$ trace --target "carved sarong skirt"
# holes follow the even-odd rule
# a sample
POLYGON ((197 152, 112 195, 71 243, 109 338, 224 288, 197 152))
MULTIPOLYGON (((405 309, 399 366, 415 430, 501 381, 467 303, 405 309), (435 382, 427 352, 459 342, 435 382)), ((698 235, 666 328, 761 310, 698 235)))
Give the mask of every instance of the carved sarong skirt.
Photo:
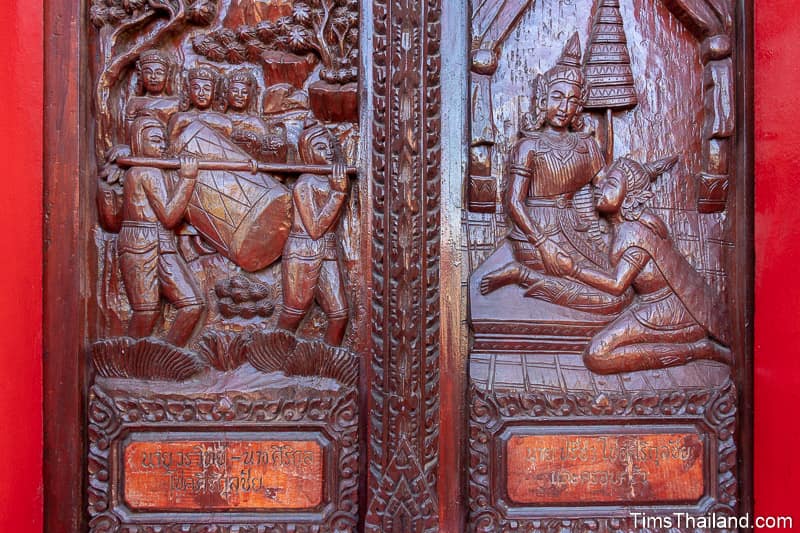
POLYGON ((671 288, 667 286, 650 294, 645 295, 641 294, 637 296, 637 301, 631 309, 633 316, 645 327, 658 331, 676 331, 698 324, 688 312, 685 306, 671 288))
POLYGON ((203 301, 186 264, 177 252, 173 235, 156 222, 123 222, 118 239, 118 251, 125 288, 131 307, 135 311, 156 311, 159 307, 161 294, 176 308, 202 304, 203 301))

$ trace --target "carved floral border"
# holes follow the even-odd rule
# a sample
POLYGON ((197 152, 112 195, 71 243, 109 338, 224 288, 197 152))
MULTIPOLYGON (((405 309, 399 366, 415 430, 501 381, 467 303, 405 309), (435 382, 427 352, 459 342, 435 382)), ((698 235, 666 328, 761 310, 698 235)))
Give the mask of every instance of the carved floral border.
POLYGON ((372 311, 373 351, 371 361, 368 506, 365 524, 367 532, 399 531, 404 527, 414 531, 438 531, 439 514, 436 487, 439 457, 439 308, 441 109, 441 0, 371 0, 374 20, 372 67, 374 112, 372 118, 373 207, 372 270, 373 288, 372 311))
POLYGON ((323 393, 302 397, 283 391, 272 391, 260 394, 212 394, 190 397, 175 395, 158 395, 142 398, 128 393, 110 392, 98 384, 91 388, 88 409, 89 420, 88 495, 89 526, 92 533, 118 532, 133 533, 307 533, 347 532, 356 530, 358 518, 358 501, 359 453, 357 391, 351 388, 339 393, 323 393), (189 429, 196 430, 198 423, 235 424, 252 429, 263 429, 266 424, 281 424, 318 431, 323 428, 335 442, 333 460, 337 465, 338 483, 331 497, 335 507, 324 519, 323 523, 294 523, 277 515, 264 514, 258 521, 244 520, 240 523, 211 524, 207 523, 163 523, 159 521, 126 523, 125 517, 115 511, 111 496, 112 470, 116 467, 110 463, 111 450, 127 432, 143 425, 159 425, 172 430, 189 429))
POLYGON ((620 532, 633 530, 632 518, 596 518, 568 519, 545 514, 525 519, 509 518, 494 506, 491 490, 492 464, 490 443, 508 424, 535 423, 545 420, 584 421, 590 417, 619 417, 627 424, 633 424, 638 419, 651 419, 658 416, 662 422, 696 420, 708 426, 716 435, 718 468, 716 493, 717 499, 706 512, 726 516, 735 516, 738 507, 737 452, 735 437, 737 420, 737 394, 733 382, 729 380, 720 387, 687 391, 647 392, 632 394, 555 393, 503 391, 497 392, 485 391, 474 386, 470 386, 469 441, 469 501, 470 531, 485 533, 513 532, 562 533, 601 531, 620 532))

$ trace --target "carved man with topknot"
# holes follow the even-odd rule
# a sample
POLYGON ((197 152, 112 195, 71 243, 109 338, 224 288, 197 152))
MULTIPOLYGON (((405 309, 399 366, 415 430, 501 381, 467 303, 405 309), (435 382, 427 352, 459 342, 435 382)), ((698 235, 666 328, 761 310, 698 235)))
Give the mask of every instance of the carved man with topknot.
POLYGON ((342 342, 348 321, 349 314, 341 268, 338 262, 336 227, 344 207, 348 186, 341 149, 328 129, 321 125, 312 125, 304 130, 299 139, 299 152, 303 163, 311 165, 333 165, 333 172, 329 175, 306 173, 300 175, 293 189, 294 210, 292 227, 283 252, 282 265, 283 308, 278 324, 283 329, 295 331, 315 300, 329 318, 324 340, 329 344, 337 346, 342 342))
MULTIPOLYGON (((167 299, 177 311, 165 339, 175 346, 182 346, 188 341, 205 308, 204 300, 188 267, 177 250, 174 231, 184 218, 187 207, 195 187, 198 170, 197 159, 182 156, 178 182, 173 191, 168 187, 163 170, 154 167, 140 166, 130 168, 125 174, 123 190, 123 221, 118 240, 119 261, 125 289, 132 311, 128 332, 131 337, 138 338, 151 335, 161 314, 161 298, 167 299)), ((133 156, 159 159, 165 156, 167 148, 165 127, 156 117, 143 116, 135 119, 131 127, 131 149, 133 156)))

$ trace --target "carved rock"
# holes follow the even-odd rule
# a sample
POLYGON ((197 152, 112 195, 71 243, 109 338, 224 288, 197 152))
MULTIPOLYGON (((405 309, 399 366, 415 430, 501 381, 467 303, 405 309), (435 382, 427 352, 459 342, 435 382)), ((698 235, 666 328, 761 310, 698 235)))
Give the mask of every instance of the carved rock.
POLYGON ((275 307, 273 301, 275 297, 273 289, 260 282, 251 280, 243 276, 237 276, 224 280, 219 280, 215 285, 214 290, 218 298, 218 304, 221 315, 228 319, 238 316, 248 320, 257 317, 267 318, 273 314, 275 307))

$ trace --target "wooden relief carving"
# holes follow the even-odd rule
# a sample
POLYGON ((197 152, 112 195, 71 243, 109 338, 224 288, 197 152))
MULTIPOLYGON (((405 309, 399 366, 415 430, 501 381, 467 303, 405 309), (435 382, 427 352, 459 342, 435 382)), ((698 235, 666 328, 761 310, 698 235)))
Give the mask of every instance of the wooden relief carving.
POLYGON ((470 528, 480 531, 539 531, 626 530, 631 510, 737 513, 735 362, 743 360, 731 329, 736 320, 729 311, 737 217, 745 216, 725 199, 733 182, 732 145, 735 135, 732 49, 734 6, 730 1, 581 0, 576 2, 491 0, 472 2, 471 155, 464 233, 469 270, 469 318, 474 338, 470 355, 470 528))
MULTIPOLYGON (((50 0, 53 26, 72 12, 81 25, 50 37, 70 48, 68 73, 80 81, 55 81, 51 62, 49 86, 82 89, 64 100, 64 127, 66 159, 49 161, 51 232, 72 231, 64 245, 50 246, 51 270, 75 259, 64 278, 81 282, 61 289, 48 277, 48 299, 63 293, 75 332, 51 322, 48 401, 64 396, 68 431, 48 423, 48 446, 67 439, 83 481, 62 465, 48 462, 51 496, 66 486, 83 515, 52 516, 53 527, 101 532, 502 532, 633 531, 631 512, 735 515, 747 508, 747 443, 738 435, 748 424, 746 295, 747 209, 741 87, 743 2, 723 0, 84 0, 79 9, 66 0, 50 0), (76 192, 57 205, 75 169, 76 192), (52 339, 68 335, 59 352, 52 339)), ((63 110, 47 108, 54 122, 63 110)))
POLYGON ((440 134, 441 5, 438 0, 374 0, 372 4, 375 23, 373 67, 374 88, 373 143, 374 202, 373 211, 372 274, 374 285, 372 307, 373 340, 370 415, 368 508, 364 528, 370 532, 436 531, 439 524, 437 488, 439 442, 439 306, 440 134))
POLYGON ((366 331, 360 281, 368 273, 361 247, 363 216, 359 199, 367 185, 357 180, 359 9, 357 0, 274 1, 270 0, 87 0, 92 29, 89 51, 94 86, 93 121, 97 192, 95 313, 88 353, 93 371, 89 405, 89 510, 91 531, 262 531, 267 522, 271 531, 353 531, 358 519, 359 423, 359 355, 363 355, 366 331))

